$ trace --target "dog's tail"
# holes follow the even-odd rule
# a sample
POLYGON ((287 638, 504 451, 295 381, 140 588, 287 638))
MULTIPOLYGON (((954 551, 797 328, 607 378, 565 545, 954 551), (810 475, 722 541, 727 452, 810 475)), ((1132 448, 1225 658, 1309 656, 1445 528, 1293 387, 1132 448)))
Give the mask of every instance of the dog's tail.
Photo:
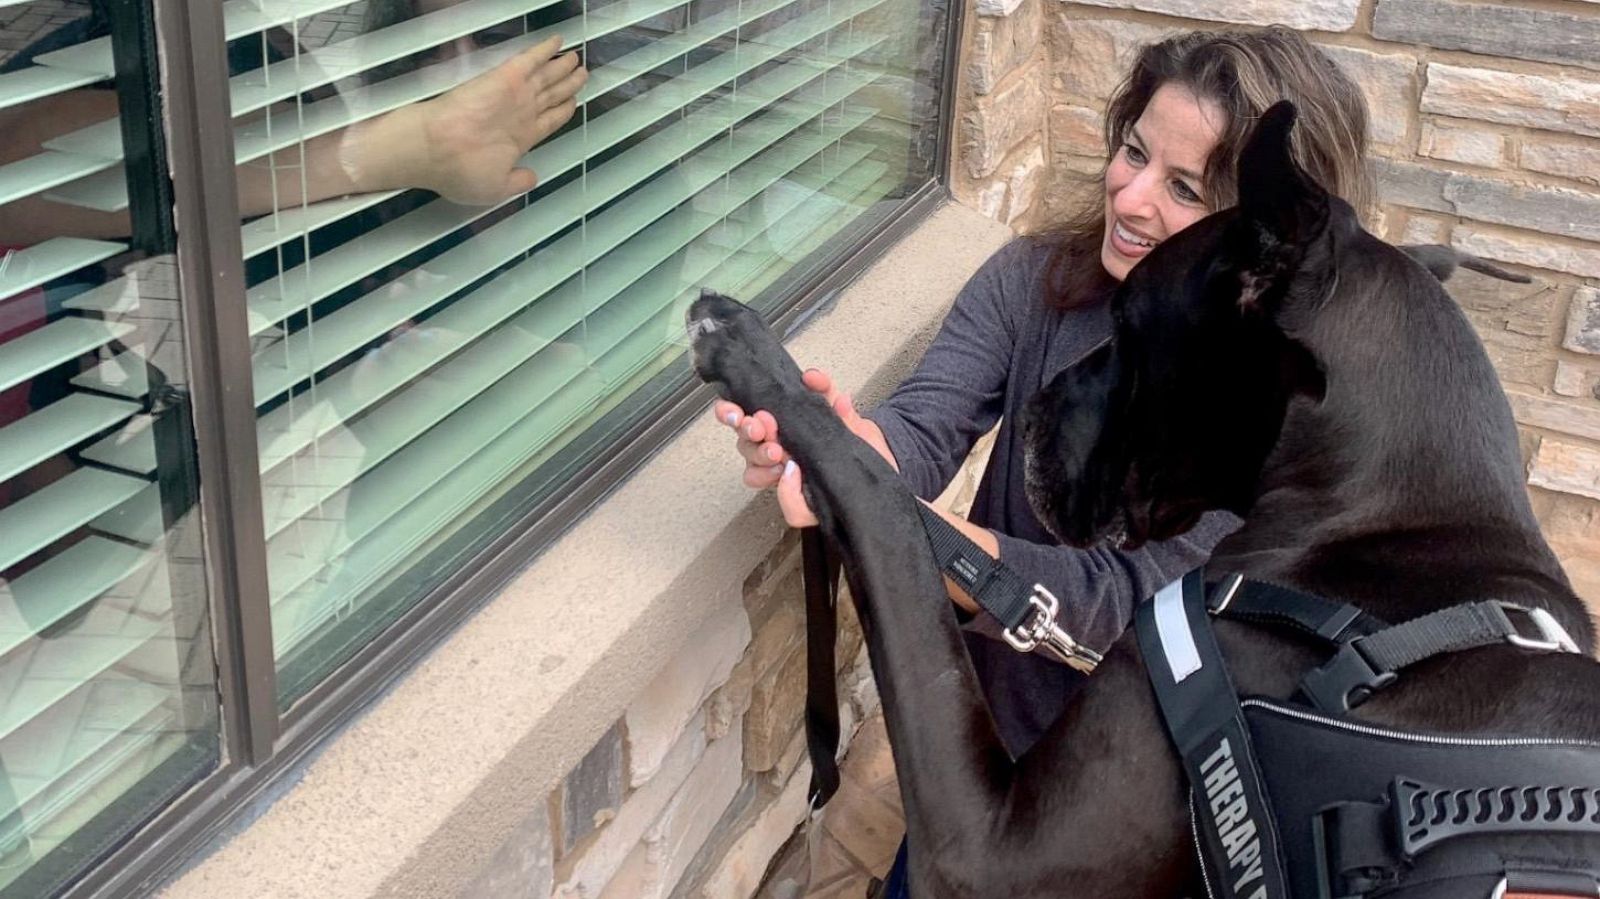
POLYGON ((1402 245, 1397 248, 1426 268, 1441 283, 1446 282, 1458 267, 1483 274, 1501 280, 1518 283, 1531 283, 1530 277, 1509 271, 1476 256, 1459 251, 1452 247, 1438 244, 1421 245, 1402 245))

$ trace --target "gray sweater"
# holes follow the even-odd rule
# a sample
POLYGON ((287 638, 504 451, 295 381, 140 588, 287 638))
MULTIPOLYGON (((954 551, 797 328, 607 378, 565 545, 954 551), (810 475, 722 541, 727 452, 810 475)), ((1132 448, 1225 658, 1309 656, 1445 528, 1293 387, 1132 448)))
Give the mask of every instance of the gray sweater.
MULTIPOLYGON (((1001 428, 968 519, 995 532, 1003 561, 1028 581, 1043 584, 1062 601, 1061 624, 1080 641, 1103 651, 1130 624, 1135 604, 1202 562, 1239 520, 1225 513, 1211 513, 1186 535, 1127 553, 1104 547, 1077 549, 1059 545, 1033 516, 1024 492, 1023 446, 1017 422, 1026 402, 1053 377, 1110 335, 1110 311, 1105 303, 1065 312, 1048 308, 1044 290, 1049 247, 1033 238, 1018 238, 992 256, 961 290, 937 335, 913 373, 869 416, 882 430, 904 478, 918 497, 933 498, 951 481, 976 440, 999 421, 1001 428)), ((1019 750, 1053 720, 1072 676, 1042 668, 1004 645, 971 640, 975 661, 1008 742, 1019 750)), ((971 628, 995 634, 991 619, 980 615, 971 628)))

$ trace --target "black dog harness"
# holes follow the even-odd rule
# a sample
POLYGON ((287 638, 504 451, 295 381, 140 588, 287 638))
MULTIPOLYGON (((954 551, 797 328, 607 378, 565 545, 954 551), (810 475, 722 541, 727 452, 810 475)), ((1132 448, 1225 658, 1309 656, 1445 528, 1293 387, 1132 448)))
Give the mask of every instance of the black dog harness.
POLYGON ((1188 774, 1196 845, 1212 899, 1306 899, 1600 896, 1600 743, 1526 738, 1469 738, 1397 731, 1352 721, 1344 713, 1395 681, 1406 667, 1447 652, 1505 643, 1536 651, 1577 651, 1569 637, 1546 611, 1497 602, 1464 603, 1393 627, 1349 605, 1235 576, 1208 588, 1198 570, 1165 588, 1137 611, 1135 627, 1160 710, 1188 774), (1238 696, 1210 628, 1213 615, 1289 628, 1323 642, 1333 653, 1328 662, 1304 676, 1294 703, 1238 696))

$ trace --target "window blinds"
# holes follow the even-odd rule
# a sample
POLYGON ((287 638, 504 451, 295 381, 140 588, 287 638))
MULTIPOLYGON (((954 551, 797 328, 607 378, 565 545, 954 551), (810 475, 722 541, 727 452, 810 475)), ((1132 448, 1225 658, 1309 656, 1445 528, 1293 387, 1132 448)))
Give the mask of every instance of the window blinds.
MULTIPOLYGON (((232 77, 237 159, 243 163, 449 89, 553 34, 584 50, 591 74, 571 126, 526 155, 542 186, 497 208, 469 207, 386 192, 283 207, 243 226, 244 251, 261 268, 248 293, 273 628, 280 667, 327 670, 383 622, 367 599, 445 539, 473 525, 473 516, 680 353, 682 308, 704 285, 752 298, 906 180, 908 127, 884 114, 902 96, 886 76, 906 49, 891 23, 908 12, 903 0, 623 0, 611 3, 467 0, 326 43, 306 40, 326 18, 274 21, 301 34, 295 53, 232 77), (376 82, 360 75, 490 26, 508 30, 513 37, 440 62, 423 61, 376 82)), ((279 675, 287 702, 309 677, 279 675)))
POLYGON ((215 756, 214 699, 185 689, 186 672, 208 668, 202 590, 197 554, 175 552, 173 519, 186 509, 157 483, 158 467, 174 484, 185 480, 184 459, 157 460, 151 432, 173 423, 152 413, 143 386, 147 360, 157 360, 171 383, 184 382, 170 258, 132 264, 125 240, 93 237, 107 228, 103 220, 81 217, 96 210, 83 186, 116 182, 126 206, 121 168, 114 156, 76 142, 51 149, 25 138, 48 133, 56 118, 93 109, 117 131, 116 93, 110 89, 109 43, 74 23, 71 6, 4 3, 0 12, 6 47, 32 47, 45 40, 69 45, 50 52, 0 50, 0 120, 11 135, 0 158, 0 896, 45 895, 84 858, 136 825, 198 770, 172 768, 177 752, 200 742, 207 765, 215 756), (96 379, 93 368, 116 355, 142 382, 134 389, 108 371, 96 379), (189 584, 189 600, 175 599, 180 584, 189 584))

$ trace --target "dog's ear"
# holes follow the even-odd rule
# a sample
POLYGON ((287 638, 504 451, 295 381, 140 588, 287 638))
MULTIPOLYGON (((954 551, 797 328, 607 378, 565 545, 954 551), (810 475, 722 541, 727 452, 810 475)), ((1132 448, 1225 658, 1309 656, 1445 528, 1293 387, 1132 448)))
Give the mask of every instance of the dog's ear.
POLYGON ((1327 228, 1329 217, 1329 195, 1296 164, 1291 153, 1291 134, 1296 116, 1294 104, 1281 100, 1264 113, 1239 156, 1237 175, 1241 226, 1244 231, 1244 259, 1240 260, 1241 293, 1238 301, 1243 309, 1268 307, 1281 293, 1298 268, 1306 250, 1327 228))

